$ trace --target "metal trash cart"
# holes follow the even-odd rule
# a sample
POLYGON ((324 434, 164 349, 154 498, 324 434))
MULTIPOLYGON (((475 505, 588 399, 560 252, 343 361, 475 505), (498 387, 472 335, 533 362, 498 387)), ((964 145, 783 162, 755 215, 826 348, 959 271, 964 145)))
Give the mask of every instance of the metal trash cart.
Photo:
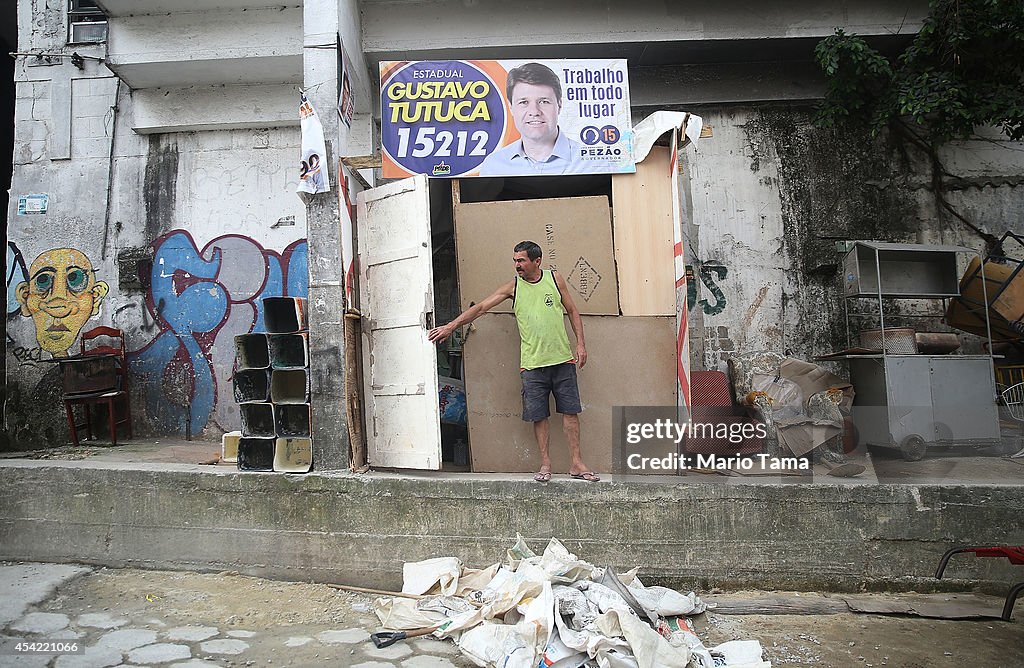
MULTIPOLYGON (((945 354, 941 355, 917 354, 913 329, 892 327, 887 321, 884 300, 913 299, 932 304, 940 299, 945 313, 948 300, 961 296, 957 267, 957 254, 964 253, 981 258, 975 250, 958 246, 910 244, 856 241, 844 259, 844 301, 849 346, 851 317, 869 317, 878 321, 880 329, 863 331, 861 345, 874 351, 860 349, 840 356, 848 361, 856 395, 852 413, 863 443, 899 449, 906 460, 914 462, 923 458, 928 447, 960 445, 989 446, 999 443, 1000 433, 991 339, 988 323, 987 294, 983 299, 980 315, 989 340, 988 355, 945 354), (876 305, 864 313, 850 311, 849 301, 865 299, 876 305)), ((938 318, 943 314, 930 312, 897 317, 938 318)), ((982 265, 982 293, 986 290, 982 265)))

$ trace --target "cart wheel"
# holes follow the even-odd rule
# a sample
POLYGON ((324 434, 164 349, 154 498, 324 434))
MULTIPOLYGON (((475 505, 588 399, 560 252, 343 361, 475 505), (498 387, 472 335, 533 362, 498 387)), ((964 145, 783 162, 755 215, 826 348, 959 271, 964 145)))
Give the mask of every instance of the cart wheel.
POLYGON ((914 435, 905 438, 900 445, 900 450, 905 461, 918 461, 923 459, 927 449, 927 445, 920 436, 914 435))

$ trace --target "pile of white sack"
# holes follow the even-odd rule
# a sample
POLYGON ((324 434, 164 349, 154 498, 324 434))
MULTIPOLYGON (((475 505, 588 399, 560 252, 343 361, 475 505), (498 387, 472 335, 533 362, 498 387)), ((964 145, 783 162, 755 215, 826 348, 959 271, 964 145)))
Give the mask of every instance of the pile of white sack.
POLYGON ((505 562, 482 569, 465 568, 457 557, 443 557, 403 565, 403 595, 424 595, 420 598, 382 598, 375 601, 373 608, 385 629, 408 631, 436 627, 433 636, 455 640, 463 654, 480 666, 508 668, 592 668, 770 668, 771 664, 762 660, 762 648, 758 641, 733 641, 708 649, 703 645, 686 618, 703 613, 707 607, 693 592, 685 595, 668 588, 642 585, 636 569, 617 575, 611 567, 596 567, 574 556, 554 537, 538 557, 519 535, 505 562))

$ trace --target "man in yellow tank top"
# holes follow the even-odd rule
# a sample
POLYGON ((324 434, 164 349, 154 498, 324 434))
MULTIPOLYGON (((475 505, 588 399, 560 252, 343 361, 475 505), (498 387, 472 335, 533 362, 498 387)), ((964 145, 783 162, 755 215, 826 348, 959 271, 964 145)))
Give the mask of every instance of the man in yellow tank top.
POLYGON ((564 278, 555 271, 541 269, 542 249, 533 241, 523 241, 515 246, 513 256, 517 277, 499 288, 487 298, 466 310, 450 323, 430 330, 429 341, 439 342, 448 338, 458 327, 468 324, 506 299, 512 299, 521 341, 521 374, 523 385, 523 421, 532 422, 541 457, 541 466, 534 479, 545 483, 551 478, 551 465, 549 453, 549 395, 554 395, 557 412, 563 414, 563 427, 569 444, 570 476, 592 482, 600 479, 583 463, 580 446, 580 427, 579 414, 582 410, 576 376, 577 367, 582 368, 587 360, 581 316, 570 295, 564 278), (563 321, 564 314, 568 314, 576 340, 575 352, 570 345, 563 321))

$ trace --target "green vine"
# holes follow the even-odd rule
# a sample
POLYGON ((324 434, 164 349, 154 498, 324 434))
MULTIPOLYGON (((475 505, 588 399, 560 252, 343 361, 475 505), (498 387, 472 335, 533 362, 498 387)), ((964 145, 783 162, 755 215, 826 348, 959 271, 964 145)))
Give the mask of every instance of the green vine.
POLYGON ((928 16, 910 45, 892 62, 860 37, 840 30, 818 44, 814 54, 827 79, 826 93, 816 113, 815 124, 827 128, 846 126, 869 130, 874 137, 887 129, 927 154, 932 170, 932 187, 938 206, 973 230, 992 247, 998 239, 978 228, 951 205, 944 195, 945 177, 958 178, 946 170, 936 149, 948 141, 974 138, 979 127, 996 127, 1008 140, 1024 140, 1024 0, 931 0, 928 16))
POLYGON ((827 92, 815 118, 819 125, 828 127, 849 123, 867 126, 876 134, 897 121, 911 127, 930 144, 936 145, 955 139, 969 139, 979 126, 996 126, 1009 140, 1024 140, 1024 3, 1019 0, 932 0, 928 17, 911 44, 892 62, 860 37, 840 30, 817 45, 814 55, 827 76, 827 92))

